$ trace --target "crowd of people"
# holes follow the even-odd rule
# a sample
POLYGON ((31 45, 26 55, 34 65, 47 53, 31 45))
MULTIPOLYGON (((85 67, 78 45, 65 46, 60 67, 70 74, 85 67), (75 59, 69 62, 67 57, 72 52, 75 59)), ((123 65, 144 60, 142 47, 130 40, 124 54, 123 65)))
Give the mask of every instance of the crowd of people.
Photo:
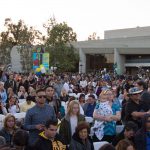
POLYGON ((64 73, 44 75, 38 76, 34 73, 24 74, 1 72, 0 81, 0 116, 4 116, 4 120, 0 132, 0 150, 14 149, 19 150, 94 150, 94 142, 106 141, 108 143, 104 145, 98 150, 150 150, 150 82, 149 77, 145 75, 141 77, 137 75, 133 76, 129 75, 122 75, 118 76, 104 72, 84 74, 74 73, 64 73), (25 117, 20 120, 15 117, 15 115, 20 113, 25 113, 25 117), (116 131, 116 126, 123 126, 122 130, 118 133, 116 131))

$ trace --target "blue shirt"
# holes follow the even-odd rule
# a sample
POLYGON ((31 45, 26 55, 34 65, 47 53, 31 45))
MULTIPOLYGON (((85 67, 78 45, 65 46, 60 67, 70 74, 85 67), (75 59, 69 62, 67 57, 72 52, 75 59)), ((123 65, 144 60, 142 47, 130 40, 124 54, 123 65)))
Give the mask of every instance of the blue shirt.
POLYGON ((40 107, 36 105, 27 111, 24 124, 24 128, 29 131, 29 144, 33 144, 37 139, 38 137, 38 133, 39 135, 40 131, 36 129, 36 125, 41 124, 45 125, 46 121, 49 119, 56 119, 56 117, 55 113, 54 108, 49 105, 45 104, 44 107, 40 107))
MULTIPOLYGON (((111 136, 116 135, 116 121, 113 121, 105 123, 104 131, 104 135, 110 135, 111 136)), ((113 115, 116 115, 116 112, 120 111, 120 109, 119 105, 118 105, 115 103, 113 103, 112 106, 113 115)))
POLYGON ((95 108, 95 102, 92 106, 92 104, 88 104, 88 105, 85 115, 89 117, 93 117, 93 113, 95 108))
POLYGON ((150 150, 150 132, 147 133, 146 141, 147 145, 146 143, 146 150, 150 150))

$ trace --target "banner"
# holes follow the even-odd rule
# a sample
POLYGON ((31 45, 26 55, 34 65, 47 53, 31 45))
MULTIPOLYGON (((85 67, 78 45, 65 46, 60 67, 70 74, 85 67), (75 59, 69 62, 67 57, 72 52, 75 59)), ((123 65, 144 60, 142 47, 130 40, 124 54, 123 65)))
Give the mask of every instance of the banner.
POLYGON ((43 53, 42 61, 43 59, 42 63, 46 70, 49 70, 49 53, 43 53))
POLYGON ((32 56, 33 62, 33 67, 34 71, 35 69, 40 67, 40 65, 43 65, 47 71, 48 69, 49 71, 49 53, 40 53, 34 52, 32 56))

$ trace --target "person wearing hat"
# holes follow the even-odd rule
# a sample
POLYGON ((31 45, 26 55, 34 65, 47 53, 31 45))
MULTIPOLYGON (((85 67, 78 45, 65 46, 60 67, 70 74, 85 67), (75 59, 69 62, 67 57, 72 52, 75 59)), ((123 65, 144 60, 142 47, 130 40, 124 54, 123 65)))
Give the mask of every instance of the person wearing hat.
POLYGON ((138 89, 140 88, 134 87, 132 88, 130 88, 129 91, 128 95, 129 97, 128 103, 126 104, 125 111, 125 122, 132 121, 138 125, 138 127, 141 127, 141 118, 146 114, 150 114, 150 112, 142 101, 140 101, 142 90, 138 89))

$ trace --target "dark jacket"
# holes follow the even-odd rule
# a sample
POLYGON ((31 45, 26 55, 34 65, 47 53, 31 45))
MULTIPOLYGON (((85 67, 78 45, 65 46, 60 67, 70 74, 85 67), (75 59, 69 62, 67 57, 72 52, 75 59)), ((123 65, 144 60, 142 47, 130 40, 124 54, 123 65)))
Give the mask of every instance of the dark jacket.
POLYGON ((150 117, 150 115, 145 115, 143 118, 142 122, 142 126, 141 129, 138 130, 135 136, 135 142, 136 150, 146 150, 146 139, 147 137, 146 124, 147 119, 150 117))
POLYGON ((7 80, 4 85, 4 87, 6 90, 7 91, 9 87, 12 87, 14 93, 16 94, 17 92, 17 88, 16 81, 12 80, 7 80))
MULTIPOLYGON (((59 133, 61 136, 63 140, 63 141, 66 145, 70 144, 71 139, 72 135, 71 130, 70 118, 69 115, 66 115, 62 120, 60 126, 59 133)), ((78 123, 82 121, 85 121, 85 117, 84 116, 80 114, 78 117, 78 123)))
MULTIPOLYGON (((13 134, 10 134, 5 128, 2 128, 1 132, 0 130, 0 136, 3 136, 5 138, 6 142, 6 144, 12 144, 12 140, 13 134)), ((17 127, 14 131, 15 133, 17 131, 17 127)))
POLYGON ((93 142, 92 141, 90 137, 88 137, 88 140, 87 138, 85 145, 76 133, 75 133, 72 138, 69 148, 69 150, 94 150, 93 142))
POLYGON ((47 137, 46 138, 43 131, 42 134, 41 132, 37 141, 31 149, 32 150, 58 150, 56 149, 62 150, 66 150, 68 149, 66 145, 63 144, 61 139, 59 135, 57 134, 55 137, 54 141, 49 140, 47 137))

